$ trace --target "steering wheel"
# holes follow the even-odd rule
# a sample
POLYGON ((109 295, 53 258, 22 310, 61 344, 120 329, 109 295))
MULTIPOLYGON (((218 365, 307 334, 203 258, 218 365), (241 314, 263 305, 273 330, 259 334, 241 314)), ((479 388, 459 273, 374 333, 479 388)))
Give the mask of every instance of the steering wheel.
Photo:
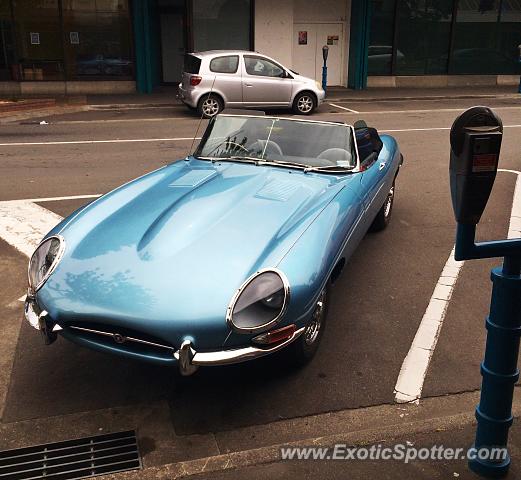
POLYGON ((211 140, 223 139, 223 141, 216 145, 208 154, 210 156, 218 149, 223 145, 229 145, 227 146, 233 145, 235 149, 239 148, 241 149, 248 154, 250 154, 250 151, 243 145, 239 143, 229 139, 226 137, 216 137, 211 140))

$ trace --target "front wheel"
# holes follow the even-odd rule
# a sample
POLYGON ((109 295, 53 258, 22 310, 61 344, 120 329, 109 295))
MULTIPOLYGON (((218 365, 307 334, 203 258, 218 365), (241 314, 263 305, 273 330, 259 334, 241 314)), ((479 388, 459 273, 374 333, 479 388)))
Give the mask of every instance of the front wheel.
POLYGON ((394 182, 383 205, 379 211, 372 224, 370 228, 370 232, 375 232, 383 230, 387 227, 390 222, 393 206, 395 194, 395 184, 394 182))
POLYGON ((295 97, 293 105, 293 110, 296 114, 305 115, 309 115, 315 110, 316 106, 316 102, 315 98, 312 93, 305 92, 301 92, 295 97))
POLYGON ((289 347, 292 359, 296 365, 304 365, 313 358, 317 351, 325 329, 329 303, 329 290, 326 286, 317 299, 312 317, 301 336, 292 343, 289 347))
POLYGON ((200 115, 204 118, 212 118, 223 110, 224 106, 223 101, 216 95, 211 94, 209 95, 203 95, 198 104, 197 109, 200 115))

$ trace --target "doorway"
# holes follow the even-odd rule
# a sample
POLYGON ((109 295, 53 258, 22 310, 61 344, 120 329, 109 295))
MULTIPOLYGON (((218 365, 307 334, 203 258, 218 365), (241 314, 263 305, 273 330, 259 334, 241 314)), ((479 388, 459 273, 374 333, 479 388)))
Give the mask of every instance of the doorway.
POLYGON ((186 47, 185 34, 186 30, 185 25, 186 11, 185 0, 161 0, 158 2, 159 10, 160 38, 161 46, 162 83, 167 84, 173 84, 181 81, 182 72, 186 47))
POLYGON ((293 35, 293 69, 305 76, 313 78, 319 82, 322 82, 322 68, 323 64, 322 47, 327 44, 329 51, 327 63, 328 69, 327 86, 338 86, 344 84, 344 54, 347 50, 344 44, 344 23, 295 23, 293 35))

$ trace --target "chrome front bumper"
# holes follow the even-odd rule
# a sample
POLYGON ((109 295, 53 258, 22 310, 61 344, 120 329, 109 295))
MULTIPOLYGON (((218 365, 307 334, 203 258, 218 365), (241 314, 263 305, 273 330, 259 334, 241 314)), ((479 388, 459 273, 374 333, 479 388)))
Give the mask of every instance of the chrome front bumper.
MULTIPOLYGON (((113 337, 117 343, 128 341, 147 344, 172 349, 174 360, 177 360, 181 375, 186 376, 193 374, 201 366, 214 366, 235 364, 255 359, 281 350, 298 338, 304 331, 305 327, 298 329, 287 339, 271 346, 265 347, 250 346, 225 350, 206 352, 197 352, 190 341, 185 340, 177 351, 173 348, 133 338, 127 338, 117 334, 95 330, 76 327, 70 327, 78 330, 82 330, 105 337, 113 337)), ((52 320, 47 311, 40 309, 35 300, 28 296, 25 302, 24 315, 31 326, 41 332, 45 344, 49 345, 57 339, 57 333, 64 329, 52 320)))

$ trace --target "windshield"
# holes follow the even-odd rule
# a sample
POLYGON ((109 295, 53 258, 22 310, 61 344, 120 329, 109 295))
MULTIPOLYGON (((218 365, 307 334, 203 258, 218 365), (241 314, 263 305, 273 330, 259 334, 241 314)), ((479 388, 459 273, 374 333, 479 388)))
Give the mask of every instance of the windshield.
POLYGON ((194 156, 213 160, 224 159, 241 159, 259 162, 277 163, 285 166, 318 168, 326 170, 336 171, 352 170, 356 165, 356 156, 353 145, 351 128, 347 125, 285 119, 281 118, 227 115, 218 115, 210 124, 194 156))

